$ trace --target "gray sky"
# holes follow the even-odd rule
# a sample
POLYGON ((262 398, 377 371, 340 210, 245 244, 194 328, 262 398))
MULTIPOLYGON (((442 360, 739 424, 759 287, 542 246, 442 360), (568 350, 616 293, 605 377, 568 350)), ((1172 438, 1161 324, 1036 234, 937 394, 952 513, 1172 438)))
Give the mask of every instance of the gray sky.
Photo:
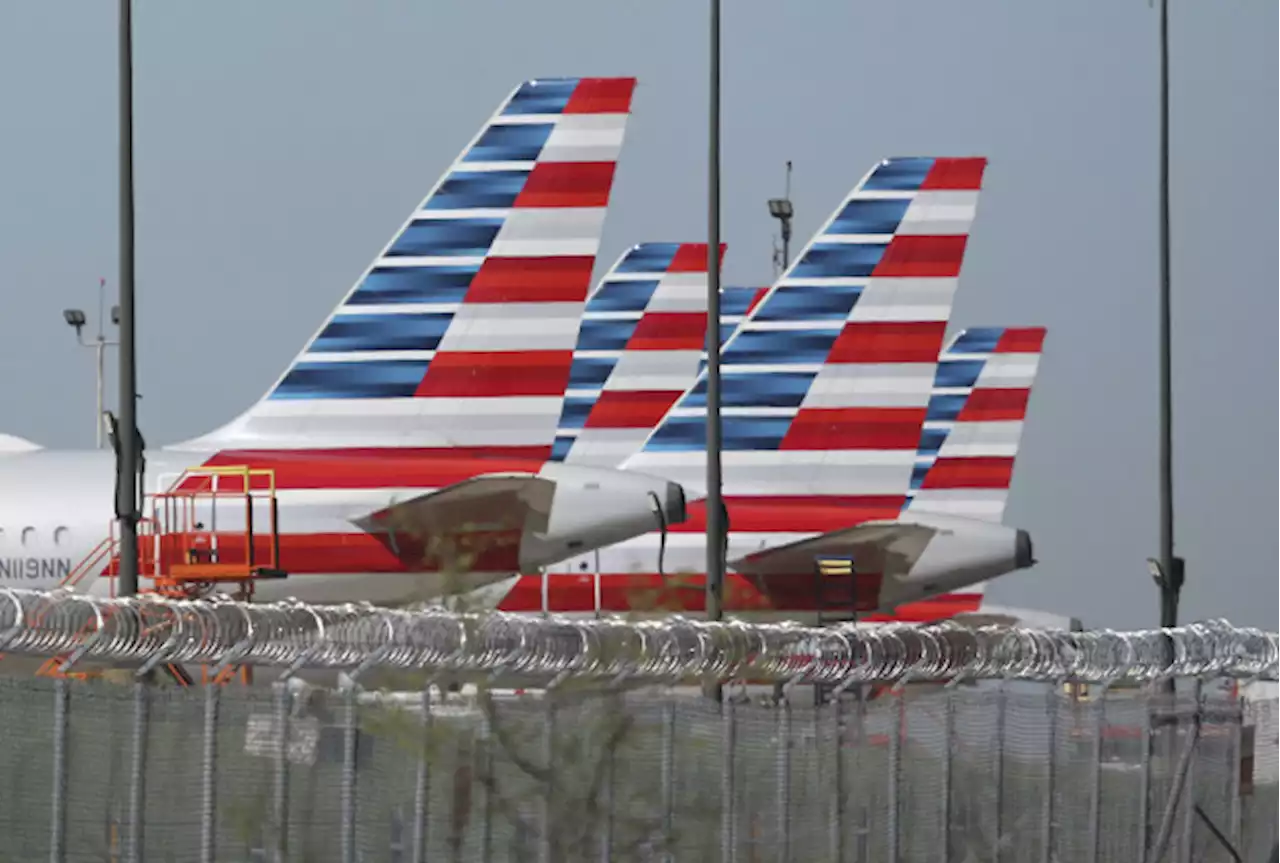
MULTIPOLYGON (((991 161, 952 325, 1047 325, 1050 331, 1005 520, 1031 530, 1042 564, 992 587, 998 601, 1080 615, 1090 626, 1147 626, 1157 622, 1157 600, 1143 561, 1156 552, 1157 14, 1144 0, 836 2, 731 0, 724 13, 724 232, 728 283, 767 284, 773 227, 764 200, 781 192, 783 162, 795 161, 796 240, 805 240, 875 159, 899 155, 988 155, 991 161)), ((340 0, 140 0, 135 5, 136 162, 141 424, 153 445, 192 436, 227 420, 261 394, 513 85, 528 77, 633 74, 640 79, 597 272, 632 242, 705 238, 706 4, 685 2, 340 0)), ((1277 449, 1277 4, 1271 0, 1175 1, 1172 22, 1172 132, 1178 550, 1189 560, 1183 618, 1226 616, 1238 623, 1277 628, 1277 449)), ((99 274, 114 288, 117 262, 114 2, 0 3, 0 429, 55 447, 92 446, 94 367, 59 317, 64 306, 95 308, 99 274)))

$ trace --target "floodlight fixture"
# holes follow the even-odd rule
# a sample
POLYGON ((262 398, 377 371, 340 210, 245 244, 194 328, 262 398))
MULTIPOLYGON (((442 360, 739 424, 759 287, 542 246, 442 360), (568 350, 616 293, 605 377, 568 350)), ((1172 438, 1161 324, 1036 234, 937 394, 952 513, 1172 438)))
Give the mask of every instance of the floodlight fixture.
POLYGON ((1147 567, 1151 577, 1157 586, 1164 587, 1165 583, 1164 571, 1160 561, 1155 558, 1146 558, 1147 567))

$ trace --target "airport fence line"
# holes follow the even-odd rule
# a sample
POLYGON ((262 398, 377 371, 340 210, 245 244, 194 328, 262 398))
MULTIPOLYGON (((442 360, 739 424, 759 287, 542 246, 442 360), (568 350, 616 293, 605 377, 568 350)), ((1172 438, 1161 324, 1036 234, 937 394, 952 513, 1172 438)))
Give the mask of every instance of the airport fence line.
POLYGON ((164 664, 274 667, 291 674, 302 669, 342 670, 356 677, 378 668, 477 678, 504 676, 556 682, 561 679, 670 683, 689 679, 749 680, 850 686, 876 682, 960 680, 989 678, 1120 683, 1148 682, 1183 677, 1275 680, 1280 662, 1278 634, 1213 621, 1162 630, 1084 632, 992 626, 969 628, 949 622, 933 626, 901 624, 814 628, 788 624, 715 623, 675 616, 650 621, 491 613, 467 614, 434 609, 410 611, 360 605, 248 604, 229 601, 162 599, 158 597, 99 599, 66 592, 47 593, 0 589, 0 652, 58 658, 63 671, 82 663, 140 664, 145 672, 164 664))
POLYGON ((1084 632, 945 625, 825 629, 670 619, 643 622, 327 606, 84 597, 0 590, 0 651, 56 659, 63 670, 121 664, 106 680, 0 677, 0 861, 38 859, 343 861, 659 860, 772 861, 1201 861, 1265 859, 1276 841, 1276 698, 1242 699, 1256 678, 1276 678, 1277 635, 1216 622, 1141 632, 1084 632), (152 671, 168 665, 255 666, 273 686, 177 686, 152 671), (782 699, 740 700, 742 680, 783 682, 782 699), (678 683, 730 681, 723 703, 687 694, 678 683), (541 689, 519 696, 491 688, 507 680, 534 681, 541 689), (831 688, 825 702, 793 697, 816 682, 831 688), (468 679, 470 695, 436 693, 468 679))
POLYGON ((1087 701, 1046 682, 1000 681, 895 688, 872 699, 860 692, 816 706, 808 699, 714 701, 673 688, 577 688, 506 697, 483 688, 473 697, 432 693, 405 695, 298 685, 177 687, 154 678, 120 682, 0 677, 0 860, 416 862, 427 861, 780 861, 1024 863, 1211 863, 1236 859, 1266 861, 1276 841, 1276 700, 1249 701, 1205 681, 1170 696, 1162 687, 1092 689, 1087 701))

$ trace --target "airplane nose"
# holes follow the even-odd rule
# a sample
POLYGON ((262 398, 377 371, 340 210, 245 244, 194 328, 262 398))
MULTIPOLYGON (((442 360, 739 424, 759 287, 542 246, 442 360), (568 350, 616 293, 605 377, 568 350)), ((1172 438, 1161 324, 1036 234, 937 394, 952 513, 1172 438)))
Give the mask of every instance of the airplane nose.
POLYGON ((687 506, 685 493, 683 487, 677 483, 670 482, 666 484, 665 508, 668 524, 675 524, 683 523, 687 518, 687 506))
POLYGON ((1015 545, 1015 564, 1017 568, 1029 568, 1036 563, 1033 553, 1033 547, 1031 535, 1025 530, 1019 528, 1016 532, 1015 545))

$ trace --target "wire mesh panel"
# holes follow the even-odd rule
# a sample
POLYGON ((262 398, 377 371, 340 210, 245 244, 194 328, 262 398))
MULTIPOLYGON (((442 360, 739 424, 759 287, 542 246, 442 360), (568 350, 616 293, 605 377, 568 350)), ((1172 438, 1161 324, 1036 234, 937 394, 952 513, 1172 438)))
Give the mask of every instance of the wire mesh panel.
MULTIPOLYGON (((0 677, 0 860, 389 861, 814 861, 1005 861, 1203 861, 1268 859, 1276 840, 1277 772, 1280 762, 1275 695, 1241 697, 1236 688, 1211 685, 1213 675, 1231 666, 1238 675, 1267 665, 1241 649, 1251 642, 1222 628, 1187 631, 1176 669, 1195 673, 1171 697, 1160 688, 1156 652, 1140 676, 1126 672, 1146 651, 1143 633, 1079 638, 1027 631, 948 641, 948 632, 826 645, 795 641, 791 630, 587 626, 579 629, 458 630, 459 619, 440 615, 392 651, 368 628, 340 651, 322 640, 304 660, 330 655, 333 667, 351 667, 358 652, 399 663, 395 689, 280 681, 269 685, 186 687, 127 673, 94 682, 0 677), (722 680, 744 663, 772 680, 793 669, 784 700, 732 683, 722 704, 704 698, 696 686, 655 686, 652 681, 679 666, 718 669, 722 680), (480 687, 447 695, 426 685, 444 666, 469 672, 557 667, 554 686, 526 693, 480 687), (808 683, 844 681, 835 699, 815 707, 808 683), (830 677, 815 655, 844 656, 841 677, 830 677), (417 673, 403 656, 429 654, 435 666, 417 673), (1064 687, 1061 676, 1069 667, 1093 689, 1064 687), (628 647, 631 636, 649 640, 644 650, 628 647)), ((260 643, 271 663, 293 642, 260 643)), ((343 627, 364 619, 356 611, 331 612, 343 627)), ((170 650, 197 649, 173 640, 170 650)))
POLYGON ((1069 698, 1057 687, 1004 684, 900 689, 814 708, 807 697, 783 705, 760 700, 720 705, 684 692, 571 690, 549 695, 436 699, 425 713, 416 697, 396 702, 336 690, 247 688, 204 689, 0 679, 0 715, 9 723, 0 747, 0 822, 7 860, 45 859, 57 834, 63 859, 375 861, 448 860, 1063 860, 1134 861, 1167 832, 1168 860, 1231 860, 1224 838, 1248 860, 1265 859, 1275 840, 1275 701, 1242 703, 1232 696, 1113 691, 1086 701, 1069 698), (60 716, 65 724, 62 756, 54 758, 60 716), (1256 728, 1250 752, 1241 744, 1247 725, 1256 728))

